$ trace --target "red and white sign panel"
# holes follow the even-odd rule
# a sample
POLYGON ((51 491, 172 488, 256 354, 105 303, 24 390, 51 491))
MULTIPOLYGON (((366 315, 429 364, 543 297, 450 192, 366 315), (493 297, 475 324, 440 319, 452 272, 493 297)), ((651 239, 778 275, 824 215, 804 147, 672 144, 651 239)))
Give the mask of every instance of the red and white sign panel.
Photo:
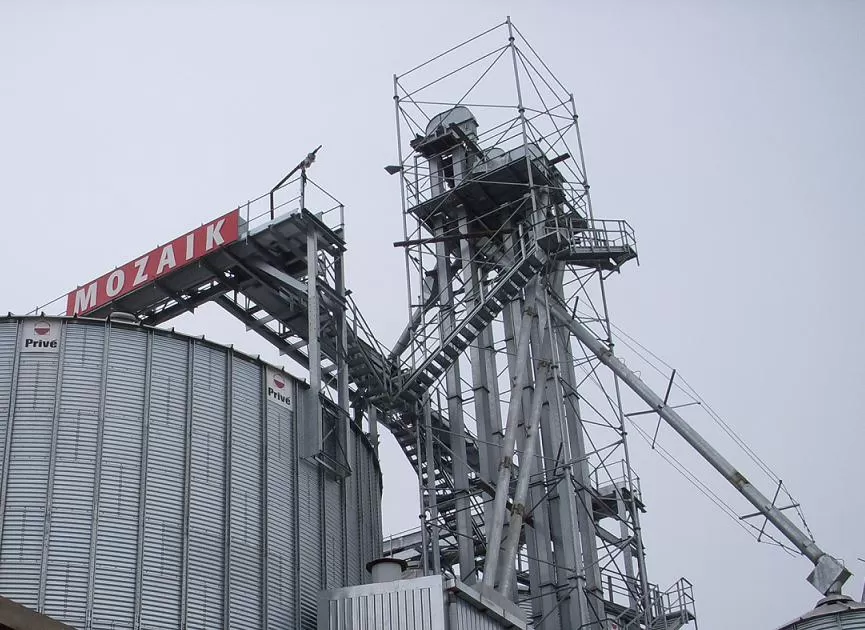
POLYGON ((268 367, 266 369, 266 387, 268 400, 285 409, 293 410, 294 406, 292 398, 293 392, 292 382, 290 378, 283 373, 268 367))
POLYGON ((234 210, 132 261, 69 293, 67 297, 66 315, 85 315, 120 297, 151 283, 159 278, 203 257, 213 251, 239 240, 239 210, 234 210))
POLYGON ((20 343, 21 352, 50 352, 55 353, 59 351, 60 326, 60 321, 41 318, 39 319, 27 319, 22 322, 22 333, 20 343))

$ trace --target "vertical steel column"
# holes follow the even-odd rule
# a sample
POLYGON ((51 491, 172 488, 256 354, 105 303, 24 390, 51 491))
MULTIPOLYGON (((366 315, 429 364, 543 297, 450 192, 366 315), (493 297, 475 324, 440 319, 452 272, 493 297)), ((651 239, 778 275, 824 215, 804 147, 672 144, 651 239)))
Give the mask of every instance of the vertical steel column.
MULTIPOLYGON (((420 414, 414 413, 416 471, 418 484, 419 500, 421 512, 419 516, 422 554, 421 563, 424 576, 429 575, 429 555, 428 534, 426 524, 426 516, 428 509, 428 502, 425 491, 425 486, 423 476, 424 465, 426 465, 428 479, 430 475, 432 461, 424 456, 425 452, 422 442, 422 433, 420 425, 420 414)), ((426 441, 429 442, 430 438, 430 434, 426 434, 426 441)), ((425 399, 424 407, 428 404, 425 399)))
POLYGON ((320 395, 321 391, 321 357, 320 334, 320 314, 318 288, 318 237, 316 229, 312 224, 307 227, 307 286, 308 336, 309 382, 310 386, 309 399, 311 404, 310 415, 312 420, 310 424, 313 428, 312 454, 322 451, 322 416, 320 395))
POLYGON ((65 342, 67 334, 67 326, 64 322, 61 328, 61 334, 59 342, 57 374, 55 384, 55 396, 52 423, 49 462, 48 481, 45 506, 43 528, 43 544, 38 595, 37 600, 37 612, 43 612, 44 603, 49 555, 51 522, 57 442, 59 429, 59 418, 61 402, 61 396, 63 381, 63 366, 65 358, 65 342))
MULTIPOLYGON (((428 396, 424 399, 423 411, 424 425, 426 438, 425 443, 425 458, 427 462, 427 508, 429 512, 429 520, 432 524, 430 530, 430 546, 432 557, 432 572, 437 575, 441 573, 440 539, 439 535, 436 476, 435 438, 433 434, 431 407, 431 403, 428 396)), ((423 553, 428 553, 426 548, 423 553)))
POLYGON ((378 409, 371 405, 368 408, 369 436, 370 441, 373 446, 374 451, 377 457, 378 456, 379 448, 378 421, 378 409))
MULTIPOLYGON (((630 464, 630 458, 624 412, 622 407, 621 390, 618 376, 614 375, 614 382, 617 412, 625 462, 628 487, 630 491, 630 498, 628 507, 632 522, 640 589, 644 623, 648 626, 652 621, 652 606, 651 593, 646 564, 645 550, 643 545, 639 511, 635 498, 633 474, 630 464)), ((613 344, 612 333, 603 275, 599 273, 599 281, 604 317, 604 324, 610 349, 612 350, 613 344)), ((570 341, 568 345, 570 350, 570 341)))
POLYGON ((526 382, 529 365, 529 346, 532 328, 537 323, 536 293, 539 282, 533 278, 526 290, 527 296, 522 314, 516 356, 516 376, 513 382, 498 469, 492 513, 492 521, 489 526, 490 534, 487 544, 487 553, 485 561, 483 581, 486 586, 493 588, 497 577, 505 520, 505 509, 510 489, 511 471, 519 427, 518 421, 523 414, 521 408, 521 395, 526 382))
MULTIPOLYGON (((562 408, 558 414, 565 445, 566 461, 570 462, 568 469, 576 484, 576 512, 582 556, 582 570, 580 578, 585 580, 584 589, 586 605, 585 611, 586 623, 597 624, 599 620, 605 618, 602 602, 603 598, 603 589, 598 561, 597 539, 592 504, 590 471, 586 451, 585 437, 576 387, 577 383, 572 354, 567 333, 563 336, 561 330, 554 327, 553 348, 555 367, 552 385, 562 408)), ((559 270, 555 275, 552 290, 561 295, 562 289, 562 274, 559 270)))
MULTIPOLYGON (((548 507, 559 594, 559 609, 563 628, 584 627, 585 594, 582 589, 581 576, 583 572, 582 562, 578 546, 578 526, 576 499, 573 489, 570 461, 570 446, 563 432, 563 420, 560 415, 560 394, 554 374, 549 373, 545 384, 537 383, 535 387, 544 387, 546 399, 541 418, 541 432, 547 483, 554 485, 548 495, 546 502, 548 507)), ((532 332, 532 351, 537 360, 553 363, 551 336, 543 336, 537 326, 532 332)), ((546 301, 546 290, 542 297, 546 301)), ((542 315, 546 318, 545 308, 542 315)))
POLYGON ((334 262, 336 293, 340 301, 340 307, 336 314, 337 318, 337 355, 336 359, 337 371, 337 402, 340 409, 342 418, 345 424, 343 434, 343 445, 349 467, 353 471, 354 455, 349 446, 351 435, 351 419, 349 393, 349 374, 347 361, 348 345, 348 333, 347 310, 343 252, 341 250, 335 257, 334 262))
MULTIPOLYGON (((537 507, 532 512, 532 526, 526 530, 526 538, 532 607, 532 614, 535 620, 544 619, 542 626, 536 626, 537 630, 552 629, 559 630, 559 616, 556 595, 556 586, 553 559, 550 548, 551 533, 542 478, 540 485, 529 483, 529 494, 531 505, 537 507)), ((519 333, 515 322, 519 322, 522 308, 520 299, 507 304, 503 312, 503 320, 505 332, 506 355, 508 362, 509 377, 512 382, 516 377, 516 340, 519 333)), ((520 422, 529 415, 532 393, 534 388, 531 375, 527 375, 527 382, 521 393, 521 404, 522 410, 520 422)), ((531 466, 533 477, 541 479, 545 468, 540 458, 528 462, 521 457, 519 466, 531 466)), ((519 444, 522 451, 523 445, 519 444)))
MULTIPOLYGON (((509 596, 511 590, 514 586, 516 569, 515 563, 520 540, 528 493, 529 483, 533 468, 530 462, 534 460, 538 439, 541 409, 544 398, 544 391, 538 388, 534 392, 530 414, 525 429, 527 434, 520 460, 524 465, 520 467, 517 483, 513 499, 513 504, 501 565, 501 575, 497 589, 505 596, 509 596)), ((548 369, 547 363, 542 363, 538 369, 536 377, 538 382, 545 382, 548 369)))
MULTIPOLYGON (((492 349, 493 344, 491 327, 488 325, 478 334, 476 342, 469 347, 475 415, 477 429, 480 472, 482 478, 488 483, 495 479, 499 448, 497 444, 500 439, 502 426, 495 355, 492 349)), ((466 309, 470 311, 485 300, 482 290, 482 274, 476 259, 477 250, 474 244, 465 237, 460 241, 466 309)), ((485 517, 485 538, 490 539, 491 513, 490 496, 484 493, 485 517)), ((469 230, 466 214, 463 210, 459 220, 461 234, 465 236, 469 230)))
MULTIPOLYGON (((458 360, 447 371, 445 376, 448 416, 451 428, 452 472, 454 487, 457 534, 459 554, 460 579, 468 583, 474 583, 475 560, 474 539, 471 523, 468 470, 466 450, 466 441, 462 401, 462 390, 458 360)), ((439 239, 436 244, 437 269, 439 289, 439 330, 440 338, 443 342, 455 327, 454 300, 450 262, 446 242, 442 237, 446 230, 443 219, 439 219, 434 229, 435 235, 439 239)))
MULTIPOLYGON (((337 375, 337 401, 340 412, 340 422, 344 423, 342 444, 350 476, 355 474, 354 450, 351 446, 352 440, 352 421, 349 396, 349 374, 347 361, 348 349, 348 333, 347 310, 343 252, 341 248, 334 258, 335 290, 340 302, 336 315, 337 336, 337 355, 336 359, 337 375)), ((343 585, 348 582, 347 577, 349 568, 348 545, 344 543, 348 536, 348 522, 357 520, 356 503, 350 499, 347 486, 347 478, 343 477, 339 482, 342 508, 343 556, 343 585)))
MULTIPOLYGON (((393 97, 395 109, 397 152, 397 163, 400 168, 399 172, 401 215, 403 234, 403 241, 408 241, 409 237, 408 232, 405 174, 402 152, 401 135, 400 108, 398 91, 399 83, 397 75, 393 75, 394 92, 393 97)), ((407 309, 407 314, 410 322, 412 317, 412 301, 411 278, 410 249, 407 245, 404 250, 404 257, 407 309)), ((413 331, 410 331, 409 345, 414 338, 413 331)), ((417 160, 415 156, 415 174, 417 177, 417 160)), ((414 349, 412 348, 411 357, 414 362, 414 349)), ((398 361, 400 352, 393 358, 398 361)))

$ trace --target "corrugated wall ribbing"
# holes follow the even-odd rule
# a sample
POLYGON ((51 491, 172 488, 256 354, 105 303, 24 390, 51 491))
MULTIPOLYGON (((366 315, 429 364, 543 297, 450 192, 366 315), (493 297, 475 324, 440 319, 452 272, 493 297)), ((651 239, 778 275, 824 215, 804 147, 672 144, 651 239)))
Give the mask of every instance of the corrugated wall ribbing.
POLYGON ((63 351, 63 376, 56 448, 44 609, 47 614, 63 618, 73 625, 82 627, 85 621, 89 566, 96 453, 101 395, 101 384, 105 328, 97 326, 69 326, 66 330, 65 345, 63 351))
POLYGON ((20 356, 18 374, 18 391, 14 406, 6 488, 4 523, 0 548, 0 593, 25 605, 35 607, 38 601, 50 454, 57 380, 58 358, 57 353, 27 353, 20 356))
POLYGON ((199 344, 194 344, 193 375, 191 467, 190 495, 187 615, 188 628, 206 630, 221 627, 224 584, 224 531, 225 507, 223 498, 225 490, 225 405, 226 359, 225 352, 199 344))
POLYGON ((319 467, 315 462, 301 461, 299 465, 299 489, 298 493, 300 516, 300 544, 299 549, 301 578, 299 587, 301 624, 301 628, 313 630, 316 626, 317 602, 318 591, 322 588, 322 558, 321 539, 322 531, 320 514, 319 467))
POLYGON ((380 474, 371 456, 366 458, 369 469, 368 483, 372 492, 372 501, 369 506, 372 525, 373 536, 372 559, 382 556, 382 540, 381 499, 382 490, 380 474))
POLYGON ((343 507, 341 497, 340 481, 329 475, 324 476, 324 506, 325 522, 324 537, 326 568, 326 581, 325 588, 335 588, 345 584, 343 573, 343 552, 344 548, 343 521, 343 507))
MULTIPOLYGON (((7 430, 12 413, 10 407, 13 395, 12 394, 15 385, 13 381, 15 362, 15 354, 17 345, 18 323, 14 321, 0 322, 0 489, 5 482, 2 472, 8 464, 6 457, 6 450, 7 430)), ((3 516, 0 512, 0 525, 3 525, 3 516)), ((0 543, 2 543, 2 530, 0 530, 0 543)), ((0 562, 4 559, 0 553, 0 562)), ((0 552, 2 552, 2 545, 0 545, 0 552)))
POLYGON ((346 519, 346 544, 348 565, 346 575, 346 581, 350 586, 362 583, 362 577, 360 568, 362 555, 360 537, 360 506, 358 498, 358 464, 359 460, 358 451, 359 436, 352 431, 350 435, 350 442, 348 447, 353 456, 353 468, 352 473, 346 480, 346 490, 347 494, 346 507, 350 510, 346 519))
POLYGON ((111 328, 108 343, 108 363, 103 420, 100 472, 97 482, 98 504, 93 592, 92 628, 107 629, 132 624, 134 610, 141 471, 141 434, 145 384, 147 335, 136 329, 111 328))
MULTIPOLYGON (((370 457, 361 457, 361 477, 362 481, 361 496, 361 508, 363 516, 364 564, 381 556, 381 534, 379 490, 379 479, 375 468, 370 457)), ((364 572, 364 581, 368 582, 372 579, 368 572, 364 572)))
POLYGON ((262 626, 261 611, 262 606, 261 507, 261 393, 262 383, 261 367, 253 363, 238 359, 233 362, 232 411, 231 480, 231 526, 230 623, 234 628, 258 627, 262 626))
POLYGON ((294 628, 315 629, 316 599, 326 577, 335 586, 366 579, 363 564, 379 554, 378 478, 371 451, 359 436, 353 434, 354 474, 346 481, 350 509, 344 515, 339 481, 325 476, 317 462, 297 459, 297 424, 304 411, 304 393, 293 383, 295 413, 264 400, 262 363, 233 354, 229 366, 228 349, 167 332, 87 320, 54 320, 63 331, 59 351, 18 353, 18 320, 0 318, 0 449, 6 448, 5 512, 0 513, 0 592, 35 607, 42 591, 43 611, 84 630, 116 630, 131 628, 174 629, 181 627, 184 591, 187 629, 224 628, 224 602, 228 603, 232 628, 294 628), (266 594, 262 581, 264 548, 268 551, 266 594), (267 431, 267 469, 263 468, 262 438, 267 431), (184 549, 184 522, 188 516, 188 540, 184 549), (231 535, 226 541, 227 524, 229 499, 231 535))
POLYGON ((16 321, 2 321, 0 325, 0 463, 4 457, 6 427, 9 414, 9 407, 12 389, 12 382, 18 326, 16 321))
POLYGON ((141 628, 162 628, 180 625, 180 615, 184 477, 185 429, 187 418, 187 391, 188 343, 184 340, 155 335, 153 343, 145 509, 143 572, 141 588, 141 628))
MULTIPOLYGON (((294 628, 297 596, 296 590, 295 569, 297 559, 295 537, 295 514, 297 507, 297 492, 295 474, 296 433, 295 414, 274 402, 267 402, 268 469, 267 473, 268 493, 268 512, 267 516, 268 554, 268 628, 294 628)), ((296 388, 292 388, 292 398, 297 401, 296 388)))

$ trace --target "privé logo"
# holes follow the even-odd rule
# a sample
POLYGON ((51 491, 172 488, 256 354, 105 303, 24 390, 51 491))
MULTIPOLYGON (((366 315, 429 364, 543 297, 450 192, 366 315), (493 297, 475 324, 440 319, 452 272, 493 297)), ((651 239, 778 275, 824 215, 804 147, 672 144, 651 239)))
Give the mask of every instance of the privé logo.
POLYGON ((287 406, 291 406, 291 397, 286 388, 286 381, 283 376, 274 373, 271 377, 271 382, 267 388, 267 395, 274 400, 287 406))
POLYGON ((35 338, 28 338, 24 340, 24 349, 54 349, 58 347, 58 343, 57 339, 50 339, 51 329, 51 324, 46 320, 37 320, 33 326, 33 331, 36 336, 35 338))

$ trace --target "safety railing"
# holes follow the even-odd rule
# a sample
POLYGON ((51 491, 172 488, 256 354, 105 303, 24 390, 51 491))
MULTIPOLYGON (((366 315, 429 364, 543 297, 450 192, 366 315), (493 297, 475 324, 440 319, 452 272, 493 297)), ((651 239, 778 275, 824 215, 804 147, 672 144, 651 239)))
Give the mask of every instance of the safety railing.
POLYGON ((569 250, 582 253, 606 254, 630 249, 636 253, 636 241, 633 229, 627 221, 611 219, 588 219, 576 216, 554 216, 549 218, 545 226, 545 231, 548 235, 553 234, 558 235, 559 239, 562 244, 560 250, 565 252, 569 250))
POLYGON ((608 463, 602 466, 598 466, 591 471, 590 476, 592 487, 597 490, 612 487, 620 489, 625 488, 630 488, 638 500, 641 496, 640 477, 632 469, 628 470, 627 462, 623 459, 613 463, 608 463))
POLYGON ((658 605, 659 611, 658 619, 663 619, 663 625, 656 624, 657 628, 667 629, 684 625, 696 619, 695 602, 693 592, 693 586, 686 578, 681 578, 668 589, 658 595, 658 605))
MULTIPOLYGON (((681 578, 664 592, 655 584, 649 583, 649 617, 651 630, 671 630, 682 627, 696 618, 692 585, 686 578, 681 578)), ((614 621, 621 629, 634 630, 646 628, 645 615, 646 598, 642 593, 638 577, 625 575, 602 568, 601 575, 604 600, 618 605, 623 609, 614 617, 614 621)))

